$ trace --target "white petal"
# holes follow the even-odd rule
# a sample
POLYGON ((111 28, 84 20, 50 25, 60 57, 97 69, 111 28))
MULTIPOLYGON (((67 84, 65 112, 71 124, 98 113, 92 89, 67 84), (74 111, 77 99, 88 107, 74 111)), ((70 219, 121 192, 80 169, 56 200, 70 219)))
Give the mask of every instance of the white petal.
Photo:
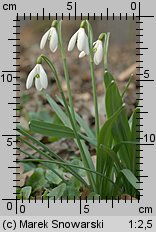
POLYGON ((72 51, 75 45, 77 38, 79 30, 71 37, 71 38, 68 45, 68 51, 72 51))
POLYGON ((50 28, 43 36, 40 43, 40 49, 43 49, 48 38, 50 32, 50 28))
POLYGON ((103 56, 103 48, 102 41, 98 41, 100 42, 97 42, 94 48, 96 48, 97 49, 94 55, 94 62, 97 66, 102 60, 103 56))
POLYGON ((40 80, 40 76, 39 78, 35 78, 35 86, 38 91, 41 91, 42 89, 41 81, 40 80))
POLYGON ((40 65, 40 75, 39 73, 40 77, 40 81, 42 86, 42 88, 46 89, 48 85, 48 80, 47 75, 43 68, 41 64, 40 65))
POLYGON ((85 32, 84 28, 80 28, 78 34, 77 46, 79 51, 85 51, 87 54, 89 50, 88 45, 88 38, 85 32))
POLYGON ((50 48, 52 52, 55 52, 57 50, 58 44, 58 37, 57 33, 56 28, 52 27, 50 31, 50 37, 51 35, 50 42, 50 48))
POLYGON ((83 58, 86 54, 83 50, 79 55, 79 58, 83 58))
POLYGON ((86 34, 86 38, 84 50, 87 55, 89 54, 89 51, 88 38, 86 34))
POLYGON ((26 83, 26 87, 27 89, 31 88, 33 81, 34 78, 37 73, 37 64, 31 71, 28 76, 26 83))

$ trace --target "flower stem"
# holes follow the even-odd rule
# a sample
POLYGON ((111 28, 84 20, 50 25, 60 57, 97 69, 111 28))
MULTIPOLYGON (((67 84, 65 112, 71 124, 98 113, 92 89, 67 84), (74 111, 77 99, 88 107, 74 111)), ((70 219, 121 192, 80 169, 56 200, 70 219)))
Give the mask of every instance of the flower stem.
MULTIPOLYGON (((67 86, 67 91, 69 102, 70 107, 71 111, 71 115, 72 115, 73 122, 76 128, 76 123, 77 125, 76 121, 75 114, 73 106, 73 102, 72 97, 70 83, 69 74, 67 64, 65 53, 63 44, 62 40, 62 36, 61 27, 58 34, 59 40, 59 45, 61 53, 63 64, 65 78, 67 86)), ((59 22, 60 28, 61 26, 59 22)))
POLYGON ((92 80, 93 96, 94 105, 95 115, 95 119, 96 135, 96 136, 98 140, 99 132, 99 120, 98 105, 97 95, 96 86, 96 81, 95 77, 94 64, 92 55, 90 55, 90 60, 91 76, 92 80))
POLYGON ((96 82, 94 66, 93 57, 94 53, 93 55, 93 33, 92 28, 88 20, 86 20, 86 24, 88 33, 88 37, 89 53, 89 58, 91 73, 92 84, 93 94, 94 107, 95 113, 95 119, 96 135, 96 136, 98 140, 99 132, 99 121, 98 104, 97 95, 96 86, 96 82))
POLYGON ((108 70, 108 51, 109 41, 110 33, 106 33, 106 35, 104 43, 104 72, 108 70))

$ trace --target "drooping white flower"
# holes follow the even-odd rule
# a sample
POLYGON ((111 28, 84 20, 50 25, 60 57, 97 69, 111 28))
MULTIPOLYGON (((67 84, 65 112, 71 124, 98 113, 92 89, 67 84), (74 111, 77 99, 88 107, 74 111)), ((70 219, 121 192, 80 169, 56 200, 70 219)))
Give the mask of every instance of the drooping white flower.
POLYGON ((74 48, 77 41, 77 46, 78 50, 82 52, 83 51, 87 54, 89 54, 88 36, 87 36, 84 28, 82 27, 79 28, 79 29, 71 38, 68 45, 68 51, 72 51, 74 48))
POLYGON ((49 45, 50 49, 53 53, 57 50, 58 44, 58 36, 56 28, 57 21, 55 21, 57 20, 53 21, 52 26, 43 36, 40 43, 40 49, 43 49, 44 48, 47 41, 48 39, 49 41, 49 45))
MULTIPOLYGON (((103 54, 103 45, 105 37, 105 33, 101 33, 99 36, 98 40, 93 43, 94 60, 94 62, 96 65, 100 64, 101 60, 102 62, 103 54)), ((81 58, 89 54, 85 54, 87 53, 83 50, 79 55, 79 58, 81 58)))
POLYGON ((41 91, 42 89, 46 89, 48 85, 48 80, 47 75, 43 68, 41 64, 36 64, 36 65, 29 74, 26 82, 26 87, 27 89, 31 88, 31 87, 33 83, 34 78, 35 80, 35 86, 38 91, 41 91))
POLYGON ((96 65, 100 64, 101 60, 102 62, 103 54, 103 42, 102 41, 98 39, 95 43, 94 47, 95 51, 94 56, 94 62, 96 65))
MULTIPOLYGON (((100 64, 101 60, 102 62, 103 54, 103 43, 102 41, 98 39, 97 41, 93 43, 94 48, 93 46, 93 48, 95 52, 94 53, 94 62, 96 65, 100 64)), ((82 51, 79 55, 79 58, 82 58, 86 55, 88 55, 84 52, 86 51, 82 51)))

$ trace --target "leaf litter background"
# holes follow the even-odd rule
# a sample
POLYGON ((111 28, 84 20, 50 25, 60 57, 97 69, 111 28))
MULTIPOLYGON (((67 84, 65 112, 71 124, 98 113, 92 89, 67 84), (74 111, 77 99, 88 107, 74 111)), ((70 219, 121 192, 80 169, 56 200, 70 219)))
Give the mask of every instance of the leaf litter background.
MULTIPOLYGON (((17 64, 20 64, 20 85, 21 109, 18 113, 20 117, 19 121, 23 127, 28 128, 28 124, 31 119, 37 119, 50 122, 58 122, 58 119, 43 96, 33 86, 30 90, 26 90, 25 85, 28 74, 35 64, 37 57, 42 53, 51 58, 59 74, 59 77, 62 81, 63 89, 65 93, 67 88, 64 78, 64 73, 59 50, 53 54, 49 49, 48 42, 45 49, 41 51, 39 47, 41 37, 50 27, 51 23, 48 19, 43 21, 40 17, 38 22, 34 16, 31 20, 21 21, 20 37, 20 59, 17 64)), ((115 77, 118 85, 121 91, 122 92, 131 74, 133 74, 132 81, 124 97, 128 116, 132 114, 133 110, 137 104, 136 98, 137 86, 138 83, 136 73, 136 38, 135 21, 129 17, 128 20, 119 20, 119 17, 116 17, 114 22, 111 17, 107 22, 105 16, 102 21, 97 16, 96 20, 90 19, 94 34, 94 39, 97 40, 98 36, 101 32, 110 32, 110 42, 108 60, 109 70, 115 77)), ((88 123, 94 129, 94 111, 89 64, 87 57, 80 59, 78 57, 79 53, 76 48, 71 53, 67 52, 67 61, 69 69, 74 106, 76 110, 88 123)), ((51 149, 53 150, 65 159, 69 159, 74 156, 80 156, 76 146, 72 140, 68 140, 62 139, 58 141, 54 138, 49 138, 35 134, 34 136, 47 145, 51 149)), ((95 67, 99 108, 100 123, 102 124, 105 120, 104 92, 103 77, 103 64, 102 64, 95 67)), ((69 39, 78 28, 81 20, 71 18, 71 22, 66 18, 63 19, 63 38, 66 51, 69 39)), ((43 65, 48 75, 49 83, 48 89, 46 90, 54 99, 59 94, 57 86, 49 69, 44 63, 43 65)), ((16 178, 20 180, 19 186, 24 186, 28 179, 28 177, 32 175, 35 166, 30 167, 30 165, 26 166, 21 165, 21 171, 24 173, 16 178)), ((33 155, 33 151, 20 144, 23 150, 26 150, 33 155)), ((96 158, 94 150, 92 150, 91 153, 95 162, 96 158)), ((19 159, 23 159, 25 155, 21 154, 19 159)))

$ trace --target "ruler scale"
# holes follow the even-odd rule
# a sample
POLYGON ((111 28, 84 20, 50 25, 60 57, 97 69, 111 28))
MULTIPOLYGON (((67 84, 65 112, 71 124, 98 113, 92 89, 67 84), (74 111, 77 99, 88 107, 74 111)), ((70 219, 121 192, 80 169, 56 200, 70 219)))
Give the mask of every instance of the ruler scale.
MULTIPOLYGON (((21 227, 18 227, 20 222, 19 215, 26 219, 32 216, 36 221, 47 220, 47 228, 45 224, 44 231, 75 231, 90 231, 89 229, 77 230, 70 227, 51 227, 51 217, 62 221, 66 222, 84 220, 82 219, 93 221, 99 220, 99 228, 94 231, 100 231, 118 229, 122 231, 155 231, 156 225, 155 199, 154 197, 156 193, 154 172, 156 160, 154 156, 155 150, 155 124, 154 120, 156 115, 155 107, 153 103, 156 96, 155 88, 154 61, 154 36, 155 17, 153 12, 151 15, 154 5, 154 1, 150 1, 149 11, 145 12, 148 4, 143 1, 118 1, 118 5, 112 1, 107 2, 99 1, 99 6, 87 0, 86 4, 82 1, 67 1, 62 3, 61 0, 50 2, 41 3, 33 2, 35 9, 31 10, 32 7, 18 0, 14 3, 1 2, 1 22, 4 22, 4 29, 2 40, 1 47, 4 58, 0 67, 1 82, 0 86, 1 98, 1 111, 2 117, 0 126, 1 128, 1 143, 2 149, 1 154, 2 160, 0 165, 2 178, 0 196, 0 215, 1 231, 15 228, 15 231, 30 231, 21 223, 21 227), (15 126, 19 124, 20 98, 20 80, 21 74, 19 61, 21 57, 20 38, 21 22, 45 20, 60 19, 66 19, 75 21, 80 18, 81 20, 86 18, 90 21, 91 17, 96 21, 97 17, 102 21, 107 20, 111 20, 120 22, 124 21, 128 22, 129 18, 132 18, 136 29, 136 46, 135 50, 137 75, 136 86, 137 86, 136 95, 136 99, 139 103, 140 112, 138 115, 139 124, 135 126, 139 135, 137 139, 139 147, 136 151, 141 153, 138 159, 138 176, 140 187, 140 194, 137 200, 129 199, 113 199, 97 200, 81 200, 69 199, 51 200, 42 200, 33 199, 25 200, 23 199, 19 200, 16 191, 20 180, 15 177, 21 173, 18 163, 18 158, 20 151, 20 144, 18 130, 15 126), (10 222, 10 228, 6 221, 10 222), (121 224, 122 219, 123 227, 121 224), (51 6, 52 10, 49 10, 51 6)), ((34 231, 38 231, 39 227, 34 227, 34 231)))

